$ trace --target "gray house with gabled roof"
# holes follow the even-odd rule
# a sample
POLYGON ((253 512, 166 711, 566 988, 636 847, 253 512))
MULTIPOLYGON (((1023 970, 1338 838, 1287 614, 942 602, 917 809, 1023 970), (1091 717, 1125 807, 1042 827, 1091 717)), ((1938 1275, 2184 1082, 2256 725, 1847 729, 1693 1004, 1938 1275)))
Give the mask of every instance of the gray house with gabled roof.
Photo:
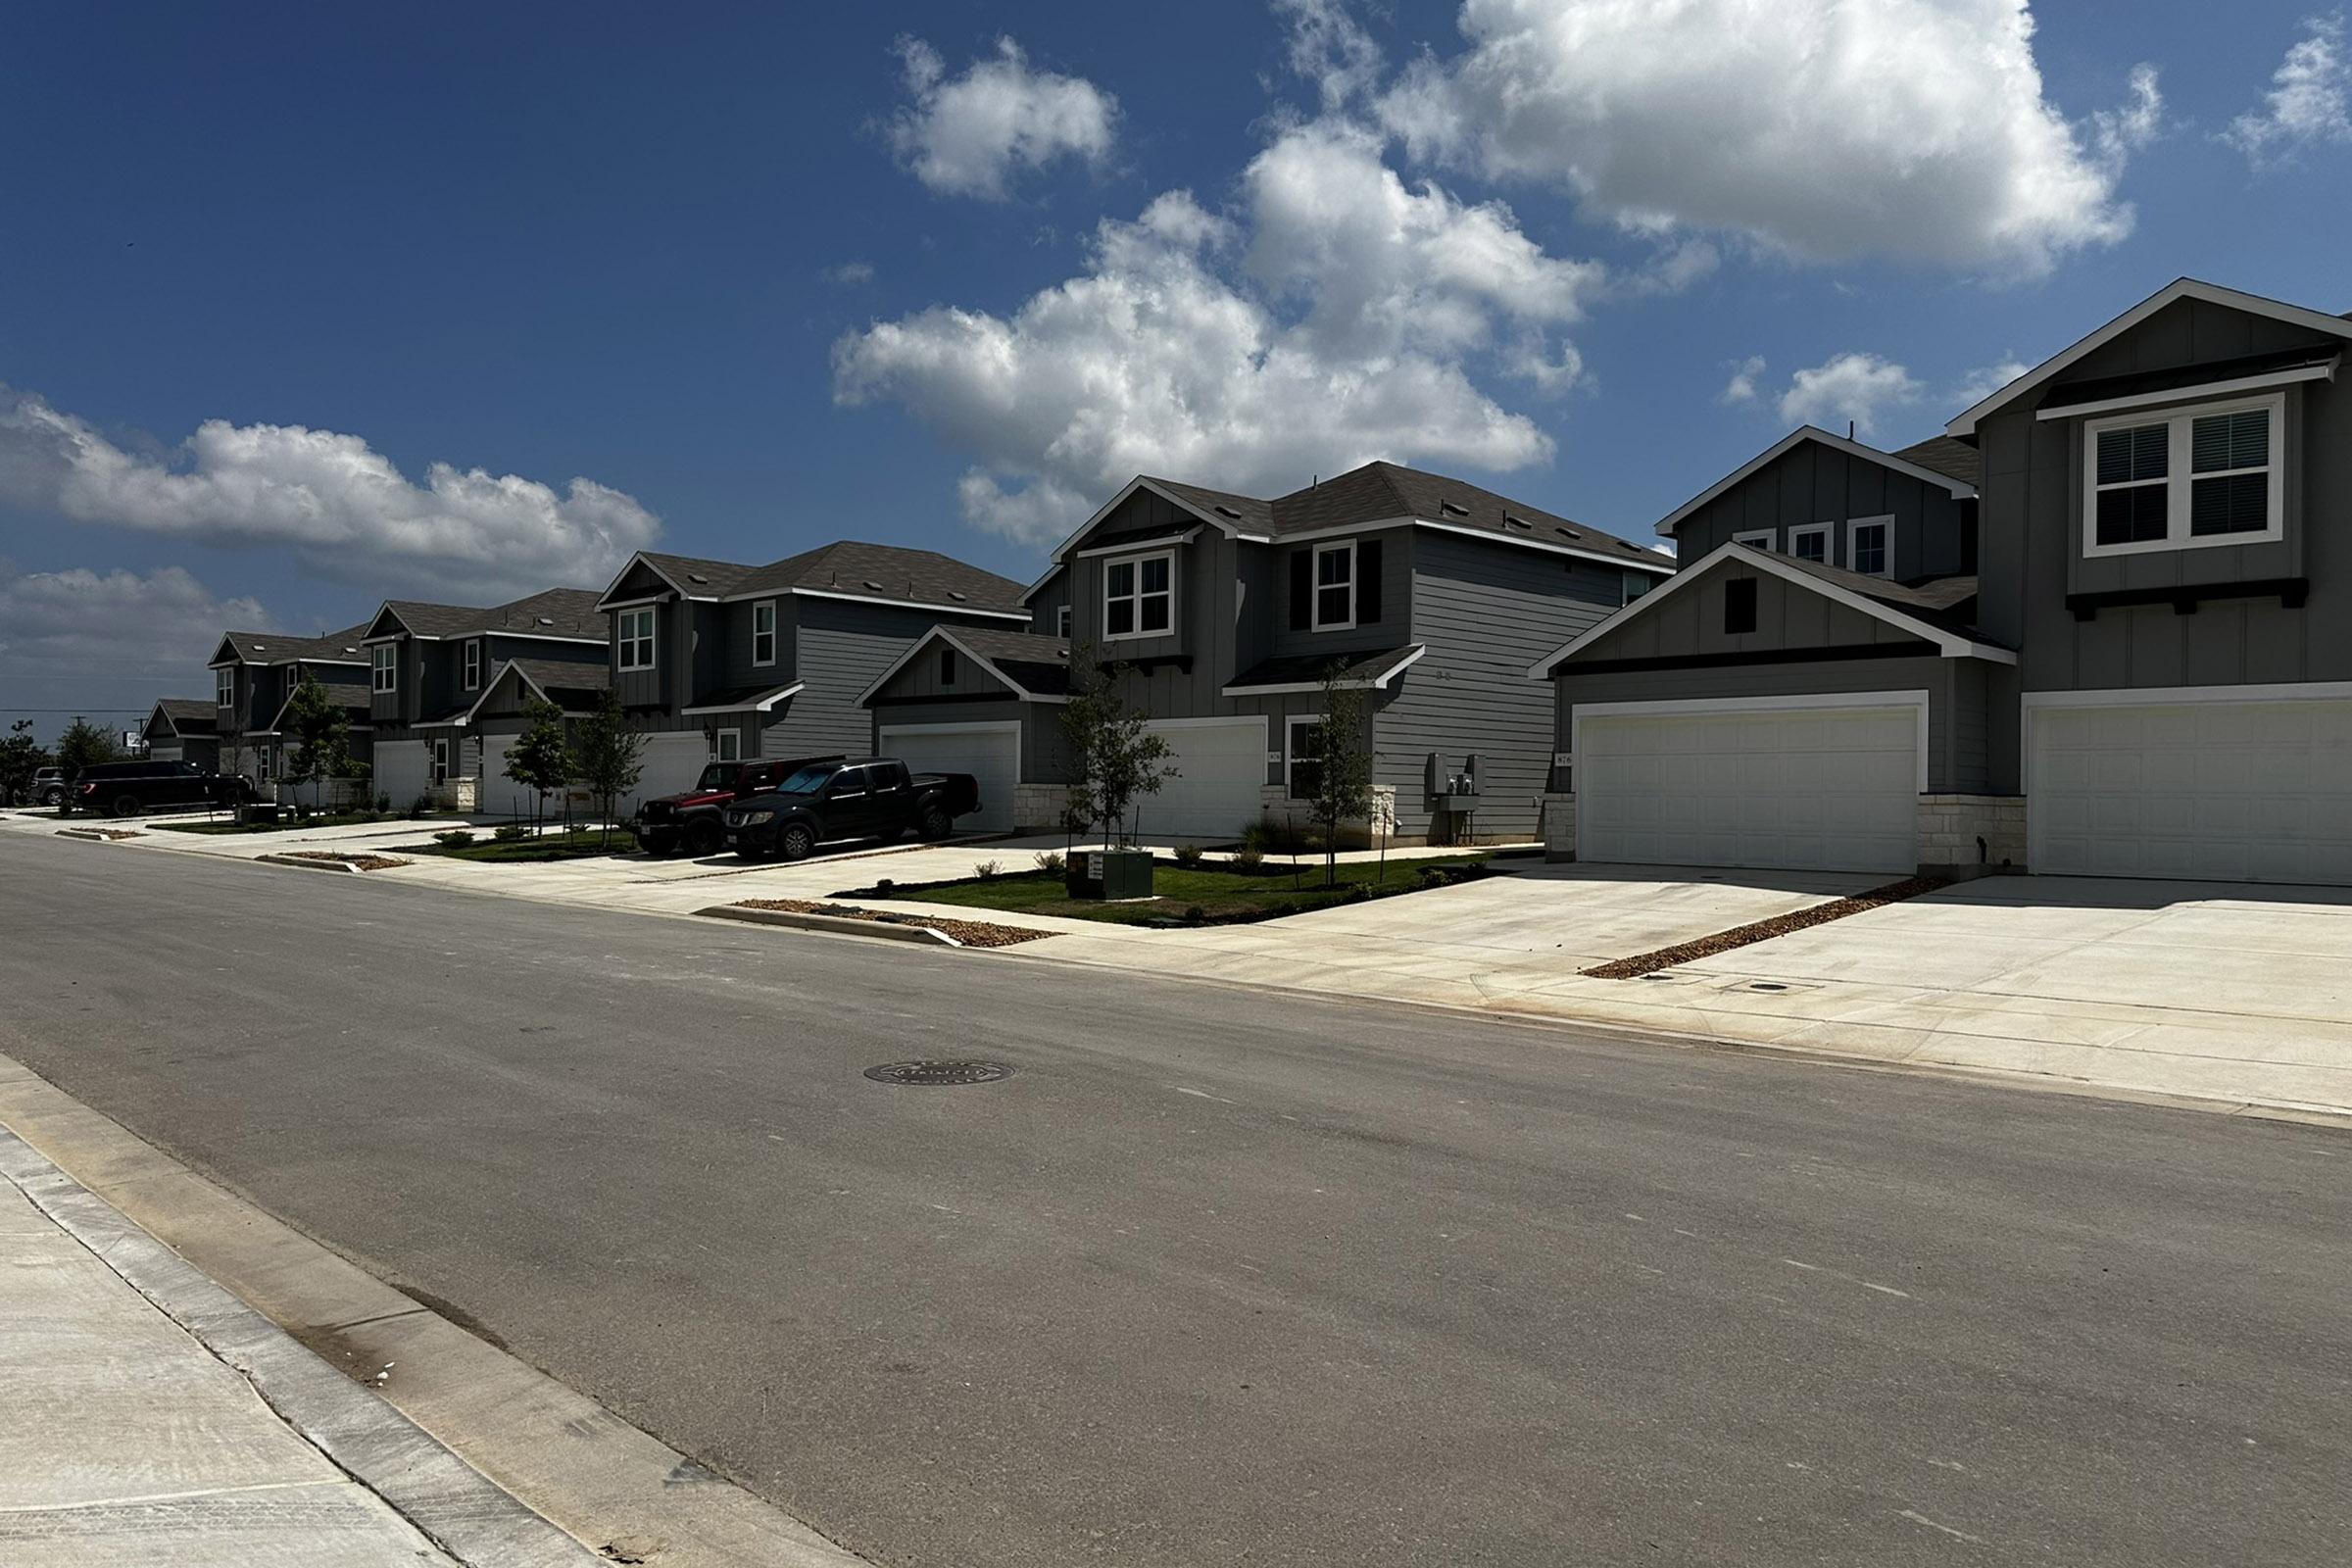
POLYGON ((599 600, 609 627, 608 680, 631 721, 647 732, 639 800, 687 789, 710 760, 862 754, 870 744, 870 718, 858 700, 878 674, 935 627, 1020 629, 1031 619, 1018 583, 933 551, 843 540, 760 566, 644 551, 632 559, 599 600))
MULTIPOLYGON (((220 772, 242 774, 262 786, 272 785, 297 740, 278 729, 279 714, 306 673, 332 688, 366 683, 368 654, 361 641, 368 628, 364 625, 317 637, 295 637, 276 633, 232 631, 224 633, 210 663, 216 674, 215 736, 220 772)), ((367 723, 354 724, 349 743, 355 759, 366 763, 371 760, 372 730, 367 723)))
POLYGON ((148 757, 156 760, 184 760, 209 769, 219 767, 218 703, 209 699, 159 698, 141 728, 148 757))
POLYGON ((1802 432, 1668 518, 1688 562, 1667 587, 1533 663, 1529 673, 1553 683, 1563 766, 1551 847, 1584 859, 1871 870, 1977 870, 2352 884, 2352 624, 2330 609, 2352 597, 2352 396, 2337 384, 2352 319, 2190 279, 2179 279, 1956 416, 1937 440, 1876 457, 1821 432, 1802 432), (1908 467, 1969 481, 1949 508, 1908 467), (1826 561, 1791 549, 1824 534, 1847 553, 1826 561))
POLYGON ((1606 615, 1672 570, 1671 558, 1461 480, 1378 462, 1271 500, 1151 476, 1137 476, 1054 550, 1053 566, 1028 592, 1032 641, 989 652, 933 639, 865 692, 878 747, 936 765, 954 758, 982 777, 1016 775, 1014 828, 1052 829, 1068 781, 1056 709, 1067 687, 1005 677, 1023 651, 1031 669, 1062 667, 1083 649, 1104 666, 1171 747, 1176 773, 1139 813, 1145 833, 1229 840, 1263 813, 1300 815, 1311 778, 1303 745, 1320 713, 1326 672, 1369 695, 1376 791, 1399 837, 1500 839, 1537 832, 1551 758, 1549 706, 1523 678, 1527 659, 1606 615), (1475 761, 1475 799, 1448 788, 1475 761), (964 689, 943 690, 948 669, 957 670, 964 689))

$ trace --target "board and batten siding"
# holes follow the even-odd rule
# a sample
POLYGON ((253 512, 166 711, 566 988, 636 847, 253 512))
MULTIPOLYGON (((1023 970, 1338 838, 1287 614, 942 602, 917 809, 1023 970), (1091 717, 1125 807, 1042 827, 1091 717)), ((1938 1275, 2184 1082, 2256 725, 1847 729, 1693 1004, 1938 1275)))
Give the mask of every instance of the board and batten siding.
POLYGON ((1628 615, 1625 625, 1611 629, 1578 657, 1591 661, 1716 657, 1730 659, 1812 648, 1838 648, 1916 642, 1915 635, 1766 570, 1727 560, 1695 579, 1679 578, 1673 593, 1628 615), (1744 578, 1756 582, 1755 630, 1744 633, 1724 632, 1726 583, 1744 578))
POLYGON ((1376 782, 1395 787, 1400 836, 1426 835, 1432 820, 1425 780, 1430 754, 1437 754, 1441 774, 1457 772, 1471 754, 1479 757, 1482 799, 1474 826, 1481 837, 1533 838, 1538 832, 1553 748, 1551 694, 1526 671, 1535 661, 1616 612, 1624 589, 1622 571, 1569 558, 1420 529, 1413 541, 1409 641, 1426 645, 1428 653, 1397 679, 1393 698, 1376 711, 1376 782))
POLYGON ((1963 572, 1963 529, 1970 504, 1953 498, 1946 488, 1813 440, 1804 441, 1683 519, 1676 528, 1677 551, 1685 562, 1695 562, 1743 531, 1772 529, 1774 550, 1788 554, 1788 530, 1809 524, 1832 522, 1828 562, 1832 565, 1847 566, 1847 521, 1890 515, 1891 575, 1907 581, 1963 572))

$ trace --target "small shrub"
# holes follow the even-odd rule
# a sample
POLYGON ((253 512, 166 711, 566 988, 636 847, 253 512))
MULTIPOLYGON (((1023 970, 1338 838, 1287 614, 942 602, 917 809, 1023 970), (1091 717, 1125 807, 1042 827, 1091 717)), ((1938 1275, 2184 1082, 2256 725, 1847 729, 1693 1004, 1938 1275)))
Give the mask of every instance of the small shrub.
POLYGON ((1178 866, 1188 869, 1197 868, 1201 862, 1204 854, 1200 846, 1187 844, 1173 850, 1173 858, 1178 866))
POLYGON ((407 811, 408 818, 412 820, 419 819, 428 813, 429 806, 428 797, 419 794, 411 804, 407 811))
POLYGON ((1205 911, 1199 904, 1187 907, 1183 917, 1186 922, 1194 924, 1203 923, 1207 917, 1205 911))
POLYGON ((389 815, 392 808, 391 798, 388 793, 379 793, 375 799, 375 810, 380 815, 389 815))
POLYGON ((1066 860, 1062 853, 1047 851, 1037 854, 1034 858, 1034 864, 1040 872, 1054 875, 1063 874, 1066 870, 1066 860))
POLYGON ((493 834, 494 840, 504 843, 511 843, 522 841, 530 836, 528 829, 520 824, 508 824, 498 827, 493 834))
POLYGON ((1230 858, 1230 864, 1245 871, 1254 871, 1261 866, 1264 858, 1263 851, 1254 844, 1246 842, 1241 848, 1233 852, 1230 858))
POLYGON ((435 842, 447 848, 454 849, 462 848, 471 845, 474 841, 474 835, 471 831, 464 829, 454 829, 438 832, 433 835, 435 842))
POLYGON ((887 893, 895 888, 895 879, 885 877, 877 880, 875 886, 878 893, 887 893))
POLYGON ((1001 862, 994 859, 977 862, 974 867, 975 873, 980 880, 992 880, 1001 873, 1001 862))

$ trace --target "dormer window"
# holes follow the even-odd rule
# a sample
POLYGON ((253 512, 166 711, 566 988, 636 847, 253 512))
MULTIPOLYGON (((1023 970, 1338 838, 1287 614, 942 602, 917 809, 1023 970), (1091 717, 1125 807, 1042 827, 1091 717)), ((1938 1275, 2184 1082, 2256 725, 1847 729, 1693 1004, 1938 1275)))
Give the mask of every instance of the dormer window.
POLYGON ((2135 414, 2084 423, 2083 551, 2087 557, 2263 542, 2282 538, 2284 399, 2277 394, 2265 398, 2189 408, 2159 416, 2135 414))
POLYGON ((1162 553, 1108 562, 1104 567, 1103 634, 1106 640, 1166 634, 1173 629, 1173 553, 1162 553))
POLYGON ((397 645, 390 643, 378 643, 370 648, 371 667, 371 690, 380 694, 391 693, 397 690, 397 645))
POLYGON ((1356 546, 1352 539, 1316 547, 1314 555, 1313 631, 1351 629, 1355 623, 1356 546))

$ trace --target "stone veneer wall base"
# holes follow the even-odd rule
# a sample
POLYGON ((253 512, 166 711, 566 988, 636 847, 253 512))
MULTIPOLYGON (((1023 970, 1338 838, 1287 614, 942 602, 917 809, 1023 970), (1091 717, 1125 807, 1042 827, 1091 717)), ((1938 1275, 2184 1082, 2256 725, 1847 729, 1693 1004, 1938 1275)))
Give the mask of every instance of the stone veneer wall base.
POLYGON ((2023 874, 2027 869, 2025 798, 1947 794, 1919 796, 1917 809, 1917 838, 1920 874, 1964 879, 1986 875, 2023 874))

